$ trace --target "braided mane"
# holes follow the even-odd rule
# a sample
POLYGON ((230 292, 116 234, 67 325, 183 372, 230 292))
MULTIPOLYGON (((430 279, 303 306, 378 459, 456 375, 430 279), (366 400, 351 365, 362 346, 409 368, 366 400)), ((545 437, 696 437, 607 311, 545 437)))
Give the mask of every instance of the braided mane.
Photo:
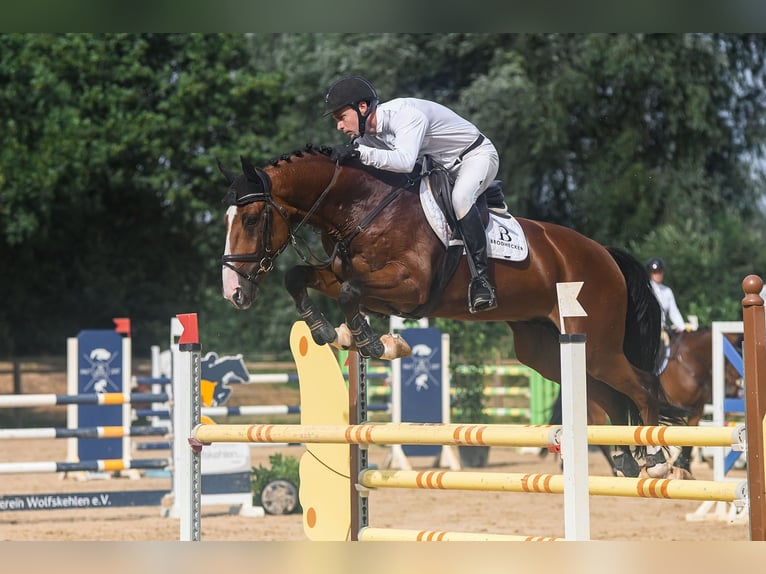
MULTIPOLYGON (((394 187, 413 188, 420 178, 421 167, 418 163, 412 173, 406 174, 391 172, 363 165, 355 160, 356 165, 372 176, 394 187)), ((330 157, 334 148, 322 145, 318 146, 311 143, 307 143, 304 148, 293 151, 272 159, 267 163, 274 167, 279 167, 281 162, 290 163, 294 157, 302 157, 306 154, 314 155, 319 154, 330 157)))
POLYGON ((303 157, 303 155, 307 153, 313 155, 318 153, 329 157, 332 152, 332 148, 328 146, 317 146, 311 143, 307 143, 303 148, 287 153, 281 155, 268 161, 271 166, 278 167, 280 162, 290 163, 293 157, 303 157))

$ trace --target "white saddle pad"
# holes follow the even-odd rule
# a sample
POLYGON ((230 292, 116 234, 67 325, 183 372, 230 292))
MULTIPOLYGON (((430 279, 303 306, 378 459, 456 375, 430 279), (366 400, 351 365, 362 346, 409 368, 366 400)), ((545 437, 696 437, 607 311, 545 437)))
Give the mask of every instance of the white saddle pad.
MULTIPOLYGON (((501 216, 490 211, 490 219, 486 230, 488 255, 490 258, 514 261, 524 261, 528 256, 528 244, 522 228, 518 221, 511 215, 501 216)), ((421 184, 419 193, 422 206, 429 224, 434 232, 446 247, 448 246, 451 230, 443 213, 437 204, 428 186, 427 180, 423 180, 421 184)))

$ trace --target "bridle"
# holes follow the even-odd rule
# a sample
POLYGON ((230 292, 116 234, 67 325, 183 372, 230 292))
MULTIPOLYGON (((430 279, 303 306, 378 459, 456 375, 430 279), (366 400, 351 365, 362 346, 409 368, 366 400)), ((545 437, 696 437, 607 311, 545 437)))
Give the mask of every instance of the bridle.
MULTIPOLYGON (((301 260, 308 265, 317 268, 327 268, 338 256, 346 263, 349 257, 349 247, 352 240, 362 233, 379 214, 404 191, 404 187, 397 187, 378 203, 348 235, 336 241, 332 253, 322 261, 312 253, 310 247, 303 242, 310 256, 305 255, 298 243, 298 231, 307 223, 324 200, 337 181, 342 165, 336 161, 334 173, 329 183, 297 225, 293 229, 288 215, 284 207, 275 202, 271 193, 271 181, 267 173, 251 166, 243 164, 245 176, 258 190, 239 197, 232 187, 226 197, 228 204, 240 207, 256 202, 265 202, 264 217, 261 234, 262 252, 242 254, 223 254, 222 265, 232 270, 247 281, 257 285, 261 276, 272 271, 274 260, 291 244, 301 260), (272 235, 273 209, 281 216, 288 228, 288 240, 274 252, 271 243, 272 235), (233 263, 251 263, 258 262, 258 268, 249 275, 233 263)), ((417 181, 407 177, 406 187, 413 187, 417 181)))
MULTIPOLYGON (((266 173, 259 170, 254 170, 260 181, 260 191, 237 197, 232 191, 227 196, 229 204, 240 207, 257 202, 265 203, 261 236, 261 252, 238 254, 224 254, 221 261, 223 266, 230 269, 246 280, 257 285, 261 276, 273 270, 274 260, 291 244, 296 252, 303 261, 310 265, 309 257, 317 259, 307 246, 310 256, 305 256, 298 244, 297 233, 313 215, 337 180, 341 165, 337 164, 330 182, 298 224, 293 229, 288 215, 283 207, 274 201, 271 191, 271 182, 266 173), (273 221, 272 210, 281 216, 288 228, 288 240, 274 252, 272 248, 272 239, 273 221), (255 272, 248 274, 233 263, 251 263, 257 262, 258 266, 255 272)), ((332 256, 318 265, 327 267, 332 260, 332 256)))

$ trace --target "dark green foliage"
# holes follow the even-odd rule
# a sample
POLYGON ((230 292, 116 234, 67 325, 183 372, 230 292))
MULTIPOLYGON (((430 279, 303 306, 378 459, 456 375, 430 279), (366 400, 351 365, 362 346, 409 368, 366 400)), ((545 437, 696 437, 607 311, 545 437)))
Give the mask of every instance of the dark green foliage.
MULTIPOLYGON (((7 34, 0 36, 0 283, 0 354, 65 353, 65 339, 83 329, 112 328, 112 317, 127 316, 133 319, 134 353, 145 356, 151 344, 167 344, 169 318, 177 313, 199 312, 203 348, 223 352, 243 352, 248 359, 289 358, 287 334, 297 315, 281 283, 284 271, 298 260, 289 249, 263 283, 261 299, 246 313, 235 311, 220 296, 220 259, 224 238, 221 200, 226 182, 216 169, 216 160, 237 171, 241 154, 257 165, 309 143, 333 145, 345 139, 321 113, 326 87, 340 76, 359 73, 373 80, 383 100, 405 95, 432 98, 454 108, 474 122, 498 147, 507 202, 515 214, 569 225, 602 243, 625 248, 643 260, 660 255, 668 265, 666 277, 684 314, 697 313, 702 323, 740 318, 741 280, 749 273, 766 274, 763 159, 766 123, 765 36, 725 34, 448 34, 7 34)), ((319 305, 334 322, 341 321, 335 303, 318 297, 319 305)))
POLYGON ((223 238, 219 225, 223 181, 215 166, 216 157, 233 164, 241 152, 263 162, 274 133, 271 118, 280 111, 278 83, 274 74, 256 75, 247 69, 251 55, 245 38, 236 35, 8 35, 0 37, 0 157, 0 259, 5 276, 0 292, 5 303, 0 313, 0 349, 8 353, 65 352, 65 338, 85 328, 110 328, 113 316, 132 317, 136 351, 147 350, 151 343, 167 342, 170 315, 199 310, 205 289, 220 280, 218 260, 223 238))

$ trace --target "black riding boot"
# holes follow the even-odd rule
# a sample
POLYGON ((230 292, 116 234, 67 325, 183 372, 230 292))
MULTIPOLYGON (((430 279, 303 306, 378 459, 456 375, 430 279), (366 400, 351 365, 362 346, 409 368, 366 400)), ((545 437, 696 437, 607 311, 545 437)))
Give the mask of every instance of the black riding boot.
POLYGON ((468 293, 469 309, 472 314, 493 309, 497 306, 494 288, 491 284, 488 277, 487 248, 485 231, 478 208, 474 205, 465 217, 458 222, 460 231, 464 241, 466 251, 469 256, 469 266, 471 270, 472 278, 468 293))

